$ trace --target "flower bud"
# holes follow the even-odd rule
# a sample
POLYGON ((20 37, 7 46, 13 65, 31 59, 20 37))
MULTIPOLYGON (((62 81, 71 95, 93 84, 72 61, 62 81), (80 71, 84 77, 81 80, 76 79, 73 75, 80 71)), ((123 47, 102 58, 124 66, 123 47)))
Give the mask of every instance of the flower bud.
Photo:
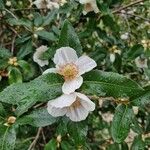
POLYGON ((10 7, 11 5, 11 1, 6 1, 6 6, 10 7))
POLYGON ((136 106, 131 107, 133 108, 133 111, 136 116, 138 114, 139 108, 136 106))
POLYGON ((39 35, 35 34, 33 35, 36 40, 38 37, 38 36, 39 35))
POLYGON ((17 117, 11 116, 7 119, 7 123, 10 124, 14 124, 16 120, 16 118, 17 117))
POLYGON ((60 143, 62 139, 62 136, 60 135, 58 135, 56 139, 58 143, 60 143))

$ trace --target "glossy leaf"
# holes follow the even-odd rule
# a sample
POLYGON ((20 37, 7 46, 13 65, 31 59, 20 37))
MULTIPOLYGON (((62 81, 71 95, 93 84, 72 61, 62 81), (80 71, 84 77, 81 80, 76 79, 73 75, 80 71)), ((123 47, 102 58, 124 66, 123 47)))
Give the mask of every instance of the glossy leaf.
POLYGON ((10 128, 3 125, 0 125, 0 150, 14 150, 16 137, 16 133, 14 128, 12 127, 10 127, 10 128))
POLYGON ((54 98, 61 94, 61 87, 63 79, 58 76, 54 74, 45 74, 47 75, 43 75, 28 83, 16 84, 14 84, 10 86, 3 90, 0 94, 0 101, 18 106, 16 110, 17 115, 20 115, 24 113, 25 112, 37 102, 45 102, 54 98))
POLYGON ((130 127, 130 125, 132 121, 133 116, 134 116, 132 108, 129 107, 125 105, 119 105, 116 109, 115 113, 111 127, 111 131, 112 137, 115 142, 120 143, 123 141, 124 141, 128 134, 130 127))
POLYGON ((145 91, 144 91, 138 96, 134 97, 130 100, 133 100, 131 101, 132 105, 140 106, 144 106, 143 107, 147 105, 148 104, 150 104, 150 86, 146 86, 148 87, 145 87, 145 91))
POLYGON ((136 136, 131 147, 131 150, 144 150, 145 145, 143 141, 141 136, 139 135, 140 136, 136 136))
POLYGON ((22 75, 19 69, 14 67, 11 67, 9 70, 9 77, 8 75, 9 79, 9 84, 18 83, 22 83, 22 75))
POLYGON ((24 125, 26 124, 37 127, 42 127, 50 125, 54 123, 55 121, 56 123, 56 118, 52 117, 48 112, 46 108, 42 108, 44 109, 39 109, 35 110, 28 115, 26 115, 17 120, 17 121, 16 123, 20 125, 24 125))
POLYGON ((56 41, 57 40, 54 34, 55 33, 44 31, 46 30, 40 30, 42 31, 38 31, 34 33, 38 35, 43 39, 49 41, 56 41))
POLYGON ((77 34, 76 34, 74 29, 71 24, 68 20, 65 20, 63 26, 61 30, 61 32, 59 40, 59 47, 64 47, 68 46, 73 48, 74 49, 75 49, 78 55, 81 55, 82 51, 82 47, 78 38, 77 34))
POLYGON ((143 91, 143 89, 135 82, 131 80, 124 76, 120 75, 116 73, 109 72, 105 72, 96 70, 94 71, 92 71, 84 75, 84 83, 82 87, 82 90, 87 93, 90 94, 95 94, 101 96, 105 96, 105 95, 109 96, 118 97, 128 97, 139 94, 139 93, 143 91))

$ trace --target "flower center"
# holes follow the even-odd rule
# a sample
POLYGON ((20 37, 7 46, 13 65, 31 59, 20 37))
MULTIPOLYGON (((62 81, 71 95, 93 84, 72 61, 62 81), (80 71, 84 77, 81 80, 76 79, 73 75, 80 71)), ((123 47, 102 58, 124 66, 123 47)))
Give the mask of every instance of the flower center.
POLYGON ((16 57, 12 57, 14 58, 9 58, 8 64, 16 66, 18 66, 17 59, 16 57))
POLYGON ((78 97, 75 102, 72 103, 71 107, 76 108, 80 107, 81 105, 80 100, 78 100, 78 97))
POLYGON ((75 64, 71 63, 67 64, 65 66, 61 67, 60 71, 59 69, 59 74, 63 76, 66 81, 68 80, 72 80, 73 79, 77 76, 78 72, 78 68, 75 64))

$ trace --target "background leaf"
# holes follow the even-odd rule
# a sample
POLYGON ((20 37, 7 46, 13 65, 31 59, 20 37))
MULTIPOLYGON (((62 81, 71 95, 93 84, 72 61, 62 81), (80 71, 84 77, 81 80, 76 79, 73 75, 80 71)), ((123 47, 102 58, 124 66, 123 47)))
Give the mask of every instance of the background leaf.
POLYGON ((120 75, 116 73, 109 72, 105 72, 96 70, 94 71, 92 71, 84 75, 84 83, 82 87, 82 90, 87 93, 90 94, 90 93, 95 94, 101 96, 105 96, 122 97, 128 97, 139 94, 139 93, 143 91, 143 89, 135 82, 130 79, 127 78, 127 77, 120 75))
POLYGON ((134 116, 133 113, 132 109, 129 107, 125 105, 120 105, 116 108, 115 113, 111 127, 111 131, 112 137, 115 142, 120 143, 124 141, 128 134, 130 128, 130 124, 131 124, 133 116, 134 116))
POLYGON ((81 55, 82 51, 82 47, 78 38, 77 34, 76 34, 74 29, 71 24, 68 20, 65 20, 63 26, 61 30, 59 41, 59 47, 64 47, 68 46, 71 47, 76 50, 77 54, 80 55, 81 55))

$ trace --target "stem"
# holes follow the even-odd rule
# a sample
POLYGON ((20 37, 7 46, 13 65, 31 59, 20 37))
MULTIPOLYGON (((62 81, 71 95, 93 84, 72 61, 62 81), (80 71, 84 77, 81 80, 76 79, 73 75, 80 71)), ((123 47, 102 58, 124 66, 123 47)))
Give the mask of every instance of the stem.
POLYGON ((113 11, 112 13, 116 13, 121 11, 122 10, 137 4, 141 2, 144 2, 146 0, 138 0, 136 1, 135 1, 131 3, 121 7, 113 11))
POLYGON ((32 149, 36 144, 42 131, 42 128, 39 128, 37 134, 35 138, 28 149, 28 150, 32 150, 32 149))

